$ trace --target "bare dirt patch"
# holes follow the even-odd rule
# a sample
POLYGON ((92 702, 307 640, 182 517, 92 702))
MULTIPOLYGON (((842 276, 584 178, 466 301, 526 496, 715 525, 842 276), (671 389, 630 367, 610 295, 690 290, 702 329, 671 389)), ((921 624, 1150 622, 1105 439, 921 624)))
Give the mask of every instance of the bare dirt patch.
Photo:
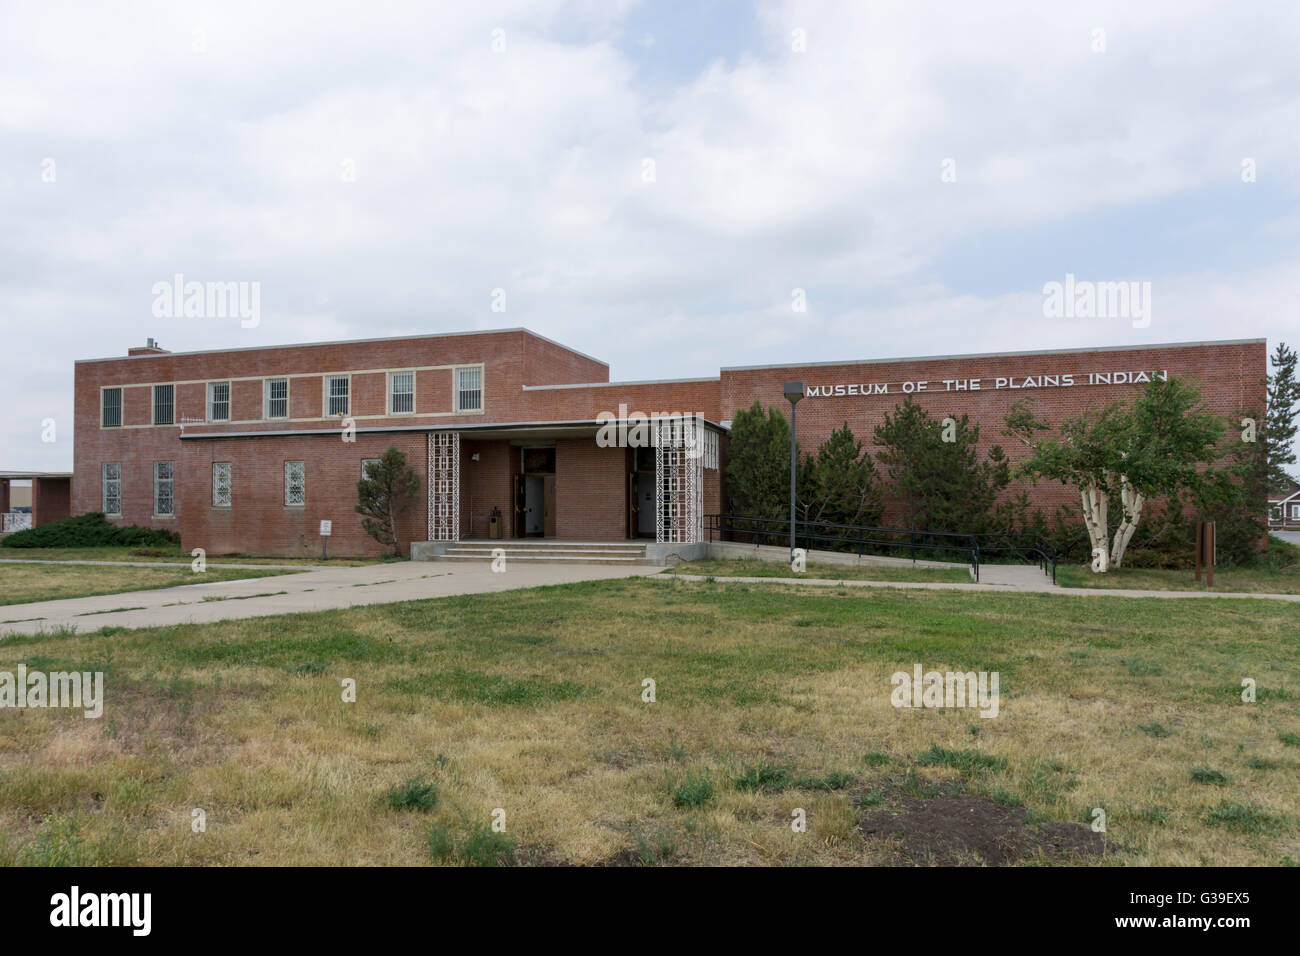
POLYGON ((1101 834, 1082 824, 1054 822, 1030 823, 1025 808, 1002 805, 984 796, 961 794, 924 798, 899 795, 891 801, 900 811, 874 810, 863 813, 859 829, 867 840, 889 840, 897 845, 897 862, 937 865, 1005 865, 1028 860, 1040 855, 1053 863, 1067 857, 1102 856, 1108 848, 1101 834))

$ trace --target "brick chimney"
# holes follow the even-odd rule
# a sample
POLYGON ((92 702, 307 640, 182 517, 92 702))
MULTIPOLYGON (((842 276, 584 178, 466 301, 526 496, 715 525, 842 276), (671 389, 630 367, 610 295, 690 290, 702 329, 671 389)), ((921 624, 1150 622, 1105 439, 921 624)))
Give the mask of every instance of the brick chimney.
POLYGON ((147 338, 145 346, 139 347, 129 347, 128 352, 128 356, 163 354, 168 354, 168 350, 161 348, 154 338, 147 338))

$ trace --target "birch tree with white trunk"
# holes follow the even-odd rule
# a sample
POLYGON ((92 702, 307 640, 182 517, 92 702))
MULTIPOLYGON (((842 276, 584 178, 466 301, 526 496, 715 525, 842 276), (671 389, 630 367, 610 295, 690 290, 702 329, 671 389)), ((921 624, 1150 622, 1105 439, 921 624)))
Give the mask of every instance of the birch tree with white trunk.
POLYGON ((1201 405, 1198 390, 1193 384, 1173 378, 1152 380, 1129 404, 1118 403, 1062 421, 1057 427, 1037 417, 1027 399, 1016 404, 1006 418, 1004 433, 1019 440, 1030 453, 1017 467, 1017 476, 1060 481, 1079 490, 1083 522, 1090 541, 1093 572, 1102 574, 1122 567, 1124 555, 1140 524, 1146 502, 1155 497, 1172 497, 1201 486, 1205 475, 1224 454, 1220 446, 1228 422, 1201 405), (1117 512, 1118 524, 1111 529, 1111 510, 1117 512), (1111 509, 1112 498, 1120 507, 1111 509))

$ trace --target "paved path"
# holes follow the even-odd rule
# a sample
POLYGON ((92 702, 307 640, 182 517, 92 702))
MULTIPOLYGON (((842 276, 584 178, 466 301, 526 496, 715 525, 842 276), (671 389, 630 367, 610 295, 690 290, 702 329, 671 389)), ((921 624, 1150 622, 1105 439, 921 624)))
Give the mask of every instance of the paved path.
POLYGON ((1278 537, 1287 542, 1300 546, 1300 531, 1273 531, 1271 534, 1278 537))
POLYGON ((133 628, 202 623, 478 593, 487 593, 589 580, 622 578, 656 573, 663 569, 646 565, 536 564, 513 563, 505 573, 493 573, 490 563, 407 562, 390 564, 331 568, 289 575, 193 584, 176 587, 0 607, 0 635, 41 633, 72 626, 82 633, 108 626, 133 628))
POLYGON ((1193 598, 1248 599, 1261 599, 1300 602, 1300 594, 1276 594, 1266 593, 1084 588, 1066 588, 1052 585, 1051 580, 1036 568, 1026 568, 1033 571, 1032 580, 1014 581, 1008 580, 1003 583, 991 583, 985 574, 986 568, 981 568, 982 583, 933 583, 824 579, 805 579, 778 577, 745 577, 705 576, 681 574, 661 576, 660 580, 714 581, 729 583, 801 585, 819 587, 870 587, 933 590, 948 590, 1002 593, 1048 593, 1056 595, 1117 597, 1149 597, 1171 599, 1193 598))

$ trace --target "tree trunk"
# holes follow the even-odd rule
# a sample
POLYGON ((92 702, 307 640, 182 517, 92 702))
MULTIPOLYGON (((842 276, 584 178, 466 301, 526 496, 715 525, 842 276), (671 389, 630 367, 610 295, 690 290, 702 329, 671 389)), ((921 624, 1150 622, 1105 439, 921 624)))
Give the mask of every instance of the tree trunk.
POLYGON ((1107 497, 1100 492, 1095 482, 1091 482, 1080 490, 1085 526, 1088 532, 1093 556, 1092 570, 1096 573, 1107 573, 1109 565, 1107 497))
POLYGON ((399 541, 397 532, 396 509, 394 505, 395 497, 391 488, 386 496, 388 516, 389 529, 392 540, 393 553, 395 557, 401 557, 399 541))
POLYGON ((1121 500, 1124 514, 1120 525, 1117 529, 1113 540, 1110 561, 1111 566, 1117 570, 1121 567, 1123 555, 1138 525, 1145 499, 1133 486, 1126 477, 1121 476, 1121 500))

